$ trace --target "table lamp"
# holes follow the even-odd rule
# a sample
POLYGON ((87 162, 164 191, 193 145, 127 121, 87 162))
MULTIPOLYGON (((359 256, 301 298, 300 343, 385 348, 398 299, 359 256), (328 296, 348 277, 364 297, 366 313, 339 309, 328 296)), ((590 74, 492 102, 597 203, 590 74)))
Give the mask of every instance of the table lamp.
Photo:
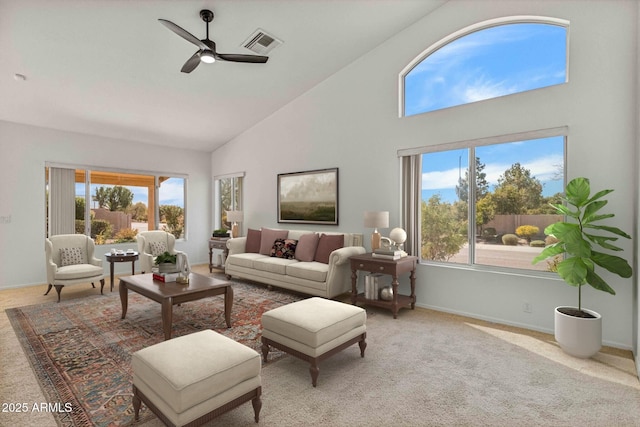
POLYGON ((364 223, 365 227, 370 228, 374 228, 374 231, 371 236, 371 246, 372 252, 380 248, 381 235, 378 231, 378 228, 387 228, 389 225, 389 211, 366 211, 364 214, 364 223))
POLYGON ((239 236, 239 231, 238 222, 243 222, 243 212, 241 211, 227 211, 227 220, 232 223, 232 232, 231 234, 233 238, 235 238, 239 236))

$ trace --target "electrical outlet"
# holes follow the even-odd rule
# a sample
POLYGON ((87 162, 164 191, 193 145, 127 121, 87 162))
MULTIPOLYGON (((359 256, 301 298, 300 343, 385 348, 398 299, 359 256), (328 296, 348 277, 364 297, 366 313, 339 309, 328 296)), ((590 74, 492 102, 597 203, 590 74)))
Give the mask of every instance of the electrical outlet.
POLYGON ((527 313, 531 313, 532 311, 532 307, 531 303, 527 302, 524 302, 523 305, 523 311, 527 313))

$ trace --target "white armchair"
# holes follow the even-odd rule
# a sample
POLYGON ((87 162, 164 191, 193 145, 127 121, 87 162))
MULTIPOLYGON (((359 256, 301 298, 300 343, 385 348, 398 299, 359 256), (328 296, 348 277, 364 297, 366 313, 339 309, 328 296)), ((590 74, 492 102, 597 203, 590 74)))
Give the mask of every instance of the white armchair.
POLYGON ((80 234, 68 234, 48 237, 45 241, 46 265, 48 288, 44 295, 48 294, 52 287, 56 288, 59 303, 62 287, 69 285, 83 283, 91 283, 95 289, 94 281, 101 281, 101 295, 104 287, 104 272, 102 266, 102 260, 94 257, 95 246, 94 242, 90 237, 80 234))
POLYGON ((137 235, 137 242, 141 269, 142 273, 150 273, 155 262, 156 256, 166 251, 172 254, 183 253, 175 249, 175 236, 172 234, 165 231, 156 230, 154 231, 139 232, 137 235))

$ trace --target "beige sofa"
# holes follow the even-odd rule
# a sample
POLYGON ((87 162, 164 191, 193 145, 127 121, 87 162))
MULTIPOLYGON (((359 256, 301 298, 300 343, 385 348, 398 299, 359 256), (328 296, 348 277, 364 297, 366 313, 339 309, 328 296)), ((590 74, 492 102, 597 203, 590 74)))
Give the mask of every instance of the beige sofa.
POLYGON ((357 233, 317 232, 302 230, 264 229, 258 230, 249 230, 246 237, 233 238, 227 241, 228 254, 226 259, 225 270, 227 277, 236 277, 292 290, 310 295, 331 298, 335 297, 351 290, 351 273, 349 257, 367 252, 362 245, 363 235, 357 233), (260 240, 260 249, 256 245, 256 239, 260 240), (318 243, 313 247, 314 240, 318 243), (342 238, 342 244, 337 245, 342 238), (295 250, 290 249, 295 245, 295 250))

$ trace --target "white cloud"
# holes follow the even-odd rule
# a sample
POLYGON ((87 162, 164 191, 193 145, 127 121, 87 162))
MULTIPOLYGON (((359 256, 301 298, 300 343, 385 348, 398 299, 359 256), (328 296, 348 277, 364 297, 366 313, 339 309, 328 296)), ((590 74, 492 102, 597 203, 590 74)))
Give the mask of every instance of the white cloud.
MULTIPOLYGON (((520 162, 523 167, 531 172, 531 175, 543 183, 554 179, 557 173, 561 172, 561 168, 564 163, 563 154, 555 154, 551 155, 546 155, 524 162, 520 162)), ((458 167, 441 171, 427 172, 422 174, 422 190, 433 190, 454 189, 458 183, 459 173, 458 167)), ((505 171, 511 168, 512 163, 491 163, 486 163, 483 171, 486 175, 487 182, 492 186, 497 185, 499 177, 503 175, 505 171)), ((464 168, 461 175, 464 176, 464 168)))
POLYGON ((161 205, 167 204, 176 205, 183 207, 184 205, 184 181, 181 179, 171 179, 166 181, 161 184, 159 192, 160 202, 161 205))
POLYGON ((448 170, 422 173, 422 190, 435 190, 453 188, 457 185, 459 176, 459 168, 454 168, 448 170))

